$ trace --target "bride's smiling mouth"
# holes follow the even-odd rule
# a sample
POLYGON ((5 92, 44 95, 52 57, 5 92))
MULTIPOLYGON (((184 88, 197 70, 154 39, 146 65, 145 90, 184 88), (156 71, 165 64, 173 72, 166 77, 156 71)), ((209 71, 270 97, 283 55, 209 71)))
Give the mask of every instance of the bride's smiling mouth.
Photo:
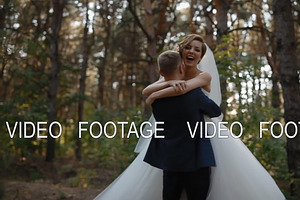
POLYGON ((193 56, 187 56, 186 59, 192 61, 195 59, 193 56))
POLYGON ((187 55, 185 58, 185 63, 190 63, 191 64, 195 59, 195 57, 190 55, 187 55))

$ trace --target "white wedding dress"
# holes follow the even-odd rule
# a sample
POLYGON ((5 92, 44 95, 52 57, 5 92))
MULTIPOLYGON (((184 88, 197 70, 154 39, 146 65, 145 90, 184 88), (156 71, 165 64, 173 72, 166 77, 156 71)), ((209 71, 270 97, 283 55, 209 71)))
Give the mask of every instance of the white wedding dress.
MULTIPOLYGON (((273 179, 243 143, 240 139, 236 139, 232 137, 228 129, 221 131, 222 136, 228 136, 228 139, 214 137, 210 140, 213 148, 216 162, 216 167, 212 167, 211 179, 211 183, 207 200, 284 200, 285 198, 273 179)), ((146 151, 151 139, 140 138, 135 151, 139 153, 136 158, 121 175, 102 192, 93 200, 162 200, 162 170, 151 166, 143 161, 146 151)), ((211 88, 211 92, 207 95, 219 105, 221 102, 221 95, 219 77, 213 54, 208 47, 207 51, 200 63, 198 67, 202 70, 210 73, 212 77, 211 88)), ((209 121, 216 124, 222 120, 222 116, 220 117, 211 119, 206 116, 205 121, 209 121)), ((208 134, 214 133, 211 125, 207 127, 208 134)), ((187 199, 183 192, 181 200, 187 199)), ((155 122, 152 115, 149 122, 155 122)))

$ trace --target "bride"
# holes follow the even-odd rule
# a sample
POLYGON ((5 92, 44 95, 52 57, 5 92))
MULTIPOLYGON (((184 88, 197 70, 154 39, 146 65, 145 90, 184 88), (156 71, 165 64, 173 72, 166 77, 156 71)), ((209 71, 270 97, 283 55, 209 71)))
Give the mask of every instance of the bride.
MULTIPOLYGON (((273 179, 243 143, 240 139, 235 139, 224 125, 218 128, 227 130, 222 132, 222 136, 227 136, 227 139, 215 137, 211 137, 211 144, 213 148, 217 167, 213 167, 211 173, 211 183, 207 200, 284 200, 285 198, 273 179)), ((141 137, 136 147, 135 151, 139 153, 135 160, 131 163, 125 171, 102 192, 93 200, 162 200, 162 170, 151 166, 143 161, 145 155, 151 138, 143 138, 141 137)), ((219 105, 221 102, 221 93, 220 89, 219 76, 212 51, 206 46, 206 51, 197 67, 203 71, 211 74, 211 91, 207 95, 219 105)), ((217 123, 222 121, 222 117, 214 118, 211 119, 206 116, 205 121, 214 123, 218 129, 217 123)), ((196 37, 201 37, 197 35, 188 35, 181 44, 187 41, 187 46, 196 37)), ((214 131, 211 126, 208 126, 207 132, 212 135, 214 131)), ((152 117, 148 120, 152 123, 156 120, 152 117)), ((187 199, 183 192, 181 200, 187 199)), ((151 129, 146 127, 145 130, 151 129)), ((180 49, 181 53, 184 50, 180 49)))

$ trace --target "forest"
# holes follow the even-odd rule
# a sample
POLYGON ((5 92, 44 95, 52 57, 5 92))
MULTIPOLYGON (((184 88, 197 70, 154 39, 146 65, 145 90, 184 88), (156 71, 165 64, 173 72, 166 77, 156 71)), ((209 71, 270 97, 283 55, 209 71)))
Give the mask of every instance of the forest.
MULTIPOLYGON (((137 155, 134 150, 141 133, 126 135, 142 128, 143 122, 148 121, 152 110, 146 105, 142 90, 148 85, 158 80, 157 57, 163 51, 178 48, 178 43, 187 34, 196 33, 201 35, 214 54, 220 77, 222 96, 221 108, 228 126, 235 122, 241 122, 243 133, 240 138, 275 180, 287 199, 300 199, 300 34, 300 4, 299 0, 122 0, 0 0, 0 179, 0 199, 34 199, 44 195, 44 199, 91 199, 99 193, 127 167, 137 155), (42 193, 52 188, 54 192, 47 194, 42 193), (90 197, 82 195, 89 191, 90 197)), ((239 126, 232 126, 232 132, 238 135, 240 131, 239 126)))

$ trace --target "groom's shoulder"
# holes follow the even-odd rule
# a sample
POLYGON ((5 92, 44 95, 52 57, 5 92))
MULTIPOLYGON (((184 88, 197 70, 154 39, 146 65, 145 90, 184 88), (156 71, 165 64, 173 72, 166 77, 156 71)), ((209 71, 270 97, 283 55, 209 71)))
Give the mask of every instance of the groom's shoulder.
POLYGON ((202 92, 201 93, 203 92, 201 88, 197 87, 199 88, 196 88, 190 91, 198 92, 202 92))
POLYGON ((196 88, 187 93, 188 94, 199 95, 203 95, 201 94, 205 95, 204 94, 201 88, 196 88))
POLYGON ((194 88, 196 89, 192 89, 192 90, 181 95, 172 97, 172 99, 185 99, 201 97, 204 95, 205 95, 202 90, 201 88, 194 88))
POLYGON ((191 92, 186 93, 189 97, 187 98, 191 98, 195 99, 195 101, 207 99, 208 98, 204 92, 203 92, 201 88, 196 88, 190 91, 191 92))

